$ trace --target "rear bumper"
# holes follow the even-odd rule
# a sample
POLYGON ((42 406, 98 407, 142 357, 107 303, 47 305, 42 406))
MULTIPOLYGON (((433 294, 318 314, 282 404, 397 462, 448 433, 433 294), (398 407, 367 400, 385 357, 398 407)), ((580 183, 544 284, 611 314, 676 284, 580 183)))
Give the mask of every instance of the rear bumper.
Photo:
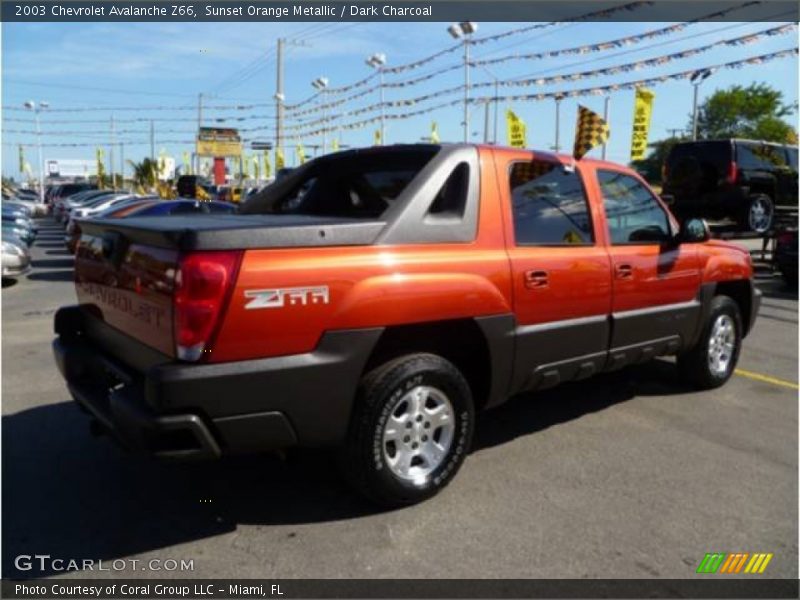
MULTIPOLYGON (((381 329, 343 331, 325 335, 315 351, 306 354, 239 362, 201 365, 167 362, 138 370, 113 355, 92 327, 90 336, 81 324, 86 318, 78 306, 60 309, 56 316, 57 338, 52 342, 56 363, 75 401, 124 447, 132 451, 167 458, 212 458, 227 454, 257 452, 296 446, 320 446, 340 444, 346 434, 358 380, 371 350, 380 335, 381 329)), ((112 344, 119 347, 119 336, 112 344)))

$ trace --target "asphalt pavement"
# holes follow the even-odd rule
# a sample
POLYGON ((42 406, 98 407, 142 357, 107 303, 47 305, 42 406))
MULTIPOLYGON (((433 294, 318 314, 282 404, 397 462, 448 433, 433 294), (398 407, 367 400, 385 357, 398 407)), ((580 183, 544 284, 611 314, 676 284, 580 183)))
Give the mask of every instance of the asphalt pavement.
POLYGON ((62 229, 45 221, 33 251, 33 272, 2 291, 3 577, 61 575, 52 568, 17 571, 15 556, 41 554, 64 559, 129 559, 124 569, 71 575, 108 577, 407 578, 691 578, 706 552, 774 552, 765 577, 798 577, 798 294, 768 272, 758 276, 765 297, 756 328, 745 341, 737 375, 719 391, 698 393, 681 384, 670 361, 664 360, 520 398, 480 416, 474 448, 454 482, 438 497, 414 507, 382 513, 355 495, 341 481, 328 453, 307 452, 204 463, 165 463, 127 456, 107 439, 90 436, 87 419, 73 404, 51 356, 52 320, 57 307, 74 302, 71 256, 64 250, 62 229), (149 559, 193 560, 193 572, 141 570, 149 559))

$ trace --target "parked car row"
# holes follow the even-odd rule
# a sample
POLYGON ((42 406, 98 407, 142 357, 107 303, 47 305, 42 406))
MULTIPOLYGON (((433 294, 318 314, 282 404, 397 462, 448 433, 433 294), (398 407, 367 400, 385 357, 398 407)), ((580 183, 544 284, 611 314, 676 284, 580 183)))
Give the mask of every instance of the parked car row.
POLYGON ((29 248, 35 239, 38 228, 32 218, 33 211, 24 203, 16 201, 3 201, 2 208, 2 279, 15 279, 26 273, 30 268, 31 262, 29 248))

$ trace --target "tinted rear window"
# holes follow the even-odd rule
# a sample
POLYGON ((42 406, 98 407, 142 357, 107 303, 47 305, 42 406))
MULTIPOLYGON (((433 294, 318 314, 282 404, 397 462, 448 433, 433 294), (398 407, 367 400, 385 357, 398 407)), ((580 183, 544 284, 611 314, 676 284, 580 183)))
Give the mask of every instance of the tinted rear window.
POLYGON ((436 154, 436 148, 425 149, 393 150, 346 154, 314 161, 293 171, 282 179, 247 201, 241 212, 253 214, 291 214, 364 219, 379 219, 394 203, 411 182, 436 154))
POLYGON ((721 173, 727 173, 732 157, 732 148, 730 142, 705 142, 701 143, 688 143, 676 145, 671 151, 667 162, 670 174, 688 163, 698 165, 704 169, 712 169, 721 173))

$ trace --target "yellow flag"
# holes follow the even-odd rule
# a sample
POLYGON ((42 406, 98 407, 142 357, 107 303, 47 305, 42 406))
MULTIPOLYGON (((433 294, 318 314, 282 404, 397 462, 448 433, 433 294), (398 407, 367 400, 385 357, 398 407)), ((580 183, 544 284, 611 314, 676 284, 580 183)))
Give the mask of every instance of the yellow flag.
POLYGON ((306 159, 304 148, 301 142, 298 140, 296 148, 296 152, 299 164, 301 165, 305 163, 306 159))
POLYGON ((188 152, 184 152, 183 154, 183 158, 184 174, 191 175, 191 167, 190 156, 188 152))
POLYGON ((22 145, 19 145, 19 170, 22 174, 25 170, 25 164, 24 149, 22 145))
POLYGON ((523 120, 518 117, 512 110, 508 109, 506 113, 508 142, 511 147, 518 148, 524 148, 527 146, 526 135, 526 126, 523 120))
POLYGON ((440 144, 440 137, 438 129, 438 122, 432 122, 431 127, 431 132, 430 137, 431 143, 436 144, 440 144))
POLYGON ((374 132, 374 145, 379 147, 382 143, 381 132, 379 129, 374 132))
POLYGON ((269 153, 265 151, 263 156, 264 170, 264 175, 265 179, 269 179, 271 176, 271 171, 272 171, 270 162, 269 153))
POLYGON ((575 141, 573 155, 575 159, 580 159, 593 148, 603 144, 609 139, 610 133, 610 128, 603 118, 589 109, 583 106, 578 106, 578 117, 576 126, 575 141))
POLYGON ((282 148, 278 147, 275 151, 275 158, 276 170, 279 170, 285 168, 285 160, 284 153, 282 148))
POLYGON ((248 180, 249 176, 249 170, 250 160, 249 156, 241 155, 240 158, 240 170, 243 178, 248 180))
POLYGON ((644 88, 637 88, 635 96, 634 114, 633 129, 631 147, 631 160, 640 160, 644 158, 647 146, 647 141, 651 119, 653 102, 655 94, 651 91, 644 88))
POLYGON ((253 155, 252 154, 251 159, 253 166, 254 179, 257 181, 259 180, 260 172, 260 164, 257 155, 253 155))
POLYGON ((332 142, 332 151, 334 152, 338 152, 339 150, 339 142, 338 138, 334 138, 332 142))

